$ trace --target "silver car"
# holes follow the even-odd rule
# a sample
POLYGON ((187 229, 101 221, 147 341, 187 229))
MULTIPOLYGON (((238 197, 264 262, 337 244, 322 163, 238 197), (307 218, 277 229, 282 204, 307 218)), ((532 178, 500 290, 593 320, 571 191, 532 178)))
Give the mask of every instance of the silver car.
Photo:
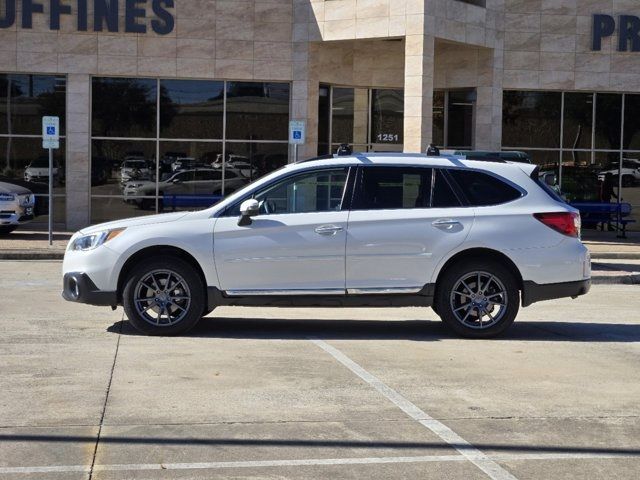
POLYGON ((31 191, 21 186, 10 183, 0 182, 0 235, 5 235, 16 229, 19 226, 32 220, 34 216, 35 196, 31 191))

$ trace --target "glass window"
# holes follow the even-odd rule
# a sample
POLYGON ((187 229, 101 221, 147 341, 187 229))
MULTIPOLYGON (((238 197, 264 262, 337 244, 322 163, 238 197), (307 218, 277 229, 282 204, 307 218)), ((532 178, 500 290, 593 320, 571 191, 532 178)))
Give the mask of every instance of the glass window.
POLYGON ((592 149, 593 93, 565 93, 564 98, 564 115, 563 138, 563 148, 572 150, 581 149, 592 149))
POLYGON ((277 143, 245 143, 227 142, 226 147, 225 170, 232 170, 240 176, 250 182, 280 168, 288 163, 288 145, 277 143))
POLYGON ((289 105, 290 85, 286 83, 235 82, 227 82, 227 112, 226 135, 227 139, 244 140, 288 140, 289 105))
POLYGON ((419 208, 428 208, 431 200, 431 192, 432 172, 431 168, 371 167, 364 167, 362 171, 362 177, 355 202, 352 208, 356 210, 408 209, 419 208))
POLYGON ((632 94, 627 94, 625 97, 624 143, 623 148, 630 150, 640 150, 640 95, 632 94))
POLYGON ((453 90, 448 93, 448 113, 447 146, 455 148, 472 148, 473 119, 473 113, 476 94, 474 90, 457 91, 453 90))
POLYGON ((302 174, 285 180, 255 195, 261 206, 261 214, 282 214, 335 211, 340 210, 343 193, 346 183, 348 168, 325 170, 302 174))
MULTIPOLYGON (((102 137, 124 137, 143 138, 156 136, 156 109, 157 81, 152 79, 116 78, 92 78, 92 135, 102 137)), ((169 102, 169 99, 165 97, 163 101, 169 102)))
POLYGON ((354 128, 354 95, 355 89, 351 88, 333 88, 332 119, 332 142, 335 144, 341 144, 346 143, 350 144, 354 143, 354 138, 353 134, 354 128))
POLYGON ((318 155, 325 155, 330 153, 330 118, 331 114, 330 95, 331 87, 326 85, 321 85, 319 89, 318 118, 318 155))
MULTIPOLYGON (((91 195, 104 196, 110 195, 121 196, 125 194, 130 197, 145 196, 155 196, 156 163, 155 159, 156 145, 155 141, 129 141, 93 140, 92 145, 91 171, 92 176, 91 183, 91 195), (139 184, 134 188, 127 188, 128 183, 139 184)), ((123 212, 123 216, 113 218, 124 218, 131 208, 126 207, 123 212)))
POLYGON ((65 123, 66 79, 60 76, 7 74, 1 74, 0 79, 0 134, 31 135, 40 135, 42 131, 42 116, 60 116, 60 133, 64 135, 65 123))
POLYGON ((192 138, 205 139, 223 139, 224 82, 214 81, 175 80, 160 80, 160 137, 184 139, 192 138))
POLYGON ((389 144, 403 144, 404 90, 376 89, 372 90, 371 112, 372 126, 371 139, 372 143, 389 144))
POLYGON ((435 145, 441 146, 445 146, 444 137, 445 113, 445 91, 434 91, 433 104, 433 128, 432 126, 433 133, 432 140, 435 145))
POLYGON ((561 92, 505 91, 503 95, 503 145, 509 147, 560 148, 560 142, 561 92))
POLYGON ((456 170, 452 169, 448 171, 458 184, 472 206, 485 206, 502 204, 516 199, 520 197, 521 193, 517 190, 504 182, 492 176, 482 172, 466 170, 456 170))
POLYGON ((434 186, 433 190, 432 207, 437 208, 458 207, 461 205, 459 200, 455 194, 441 170, 436 169, 434 186))
POLYGON ((620 149, 621 129, 622 95, 618 94, 599 94, 596 94, 596 116, 595 149, 620 149))

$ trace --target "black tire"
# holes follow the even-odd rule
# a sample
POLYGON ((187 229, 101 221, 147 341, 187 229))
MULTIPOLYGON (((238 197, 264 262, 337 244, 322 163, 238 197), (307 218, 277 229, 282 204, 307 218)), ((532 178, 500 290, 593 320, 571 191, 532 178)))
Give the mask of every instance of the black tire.
POLYGON ((509 328, 516 318, 519 308, 519 290, 517 280, 511 271, 503 265, 494 261, 473 260, 459 261, 444 272, 437 285, 435 303, 438 314, 446 325, 459 335, 468 338, 491 338, 499 335, 509 328), (470 278, 475 278, 480 271, 481 278, 480 282, 472 280, 466 281, 470 278), (483 314, 479 316, 480 311, 493 313, 494 317, 483 314), (465 316, 466 320, 458 318, 456 311, 460 311, 459 316, 465 316), (482 318, 487 318, 486 325, 482 326, 482 318), (462 286, 463 279, 469 288, 462 286), (464 292, 454 294, 454 289, 458 292, 464 292), (495 303, 487 303, 489 299, 495 303), (479 306, 474 306, 476 301, 479 306))
POLYGON ((172 336, 185 333, 195 326, 201 318, 206 307, 205 298, 205 289, 202 279, 193 266, 178 257, 169 256, 161 259, 147 259, 142 261, 134 267, 126 280, 123 292, 123 304, 126 315, 132 325, 139 331, 148 335, 172 336), (166 279, 167 284, 173 277, 173 282, 170 287, 176 284, 174 288, 165 289, 159 296, 169 291, 168 295, 182 295, 181 299, 171 303, 162 312, 167 315, 167 321, 163 323, 162 316, 160 322, 154 322, 153 316, 159 313, 160 307, 152 297, 140 294, 144 292, 154 294, 153 289, 146 288, 141 282, 148 278, 153 273, 154 282, 159 283, 161 289, 166 285, 165 280, 166 274, 157 272, 169 272, 174 275, 166 279), (148 315, 140 312, 136 307, 136 297, 143 298, 141 308, 150 306, 148 315), (175 323, 171 323, 171 316, 176 313, 175 323), (181 279, 187 288, 182 288, 182 282, 174 283, 181 279), (186 298, 189 298, 188 304, 186 298))
POLYGON ((0 226, 0 236, 8 235, 9 234, 14 231, 17 227, 18 226, 11 225, 9 226, 0 226))

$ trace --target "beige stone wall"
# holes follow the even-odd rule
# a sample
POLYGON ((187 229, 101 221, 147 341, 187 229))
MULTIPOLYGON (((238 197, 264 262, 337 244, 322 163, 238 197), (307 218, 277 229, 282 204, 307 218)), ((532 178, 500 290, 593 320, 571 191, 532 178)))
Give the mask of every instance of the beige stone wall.
POLYGON ((640 2, 632 0, 505 0, 505 11, 504 89, 546 89, 616 91, 640 91, 640 53, 621 53, 616 51, 617 35, 603 41, 602 52, 591 52, 592 15, 596 13, 612 15, 617 18, 621 14, 640 15, 640 2))

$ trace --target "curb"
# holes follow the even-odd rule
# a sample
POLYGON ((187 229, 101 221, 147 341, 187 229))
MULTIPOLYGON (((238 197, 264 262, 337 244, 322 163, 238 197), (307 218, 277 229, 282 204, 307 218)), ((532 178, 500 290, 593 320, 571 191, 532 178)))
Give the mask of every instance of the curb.
POLYGON ((610 285, 615 284, 636 285, 640 285, 640 274, 634 273, 633 274, 619 275, 596 275, 591 277, 592 285, 610 285))
POLYGON ((64 251, 0 251, 0 260, 62 260, 64 256, 64 251))
POLYGON ((598 253, 591 253, 591 260, 604 260, 608 259, 627 260, 640 260, 640 252, 602 252, 598 253))

